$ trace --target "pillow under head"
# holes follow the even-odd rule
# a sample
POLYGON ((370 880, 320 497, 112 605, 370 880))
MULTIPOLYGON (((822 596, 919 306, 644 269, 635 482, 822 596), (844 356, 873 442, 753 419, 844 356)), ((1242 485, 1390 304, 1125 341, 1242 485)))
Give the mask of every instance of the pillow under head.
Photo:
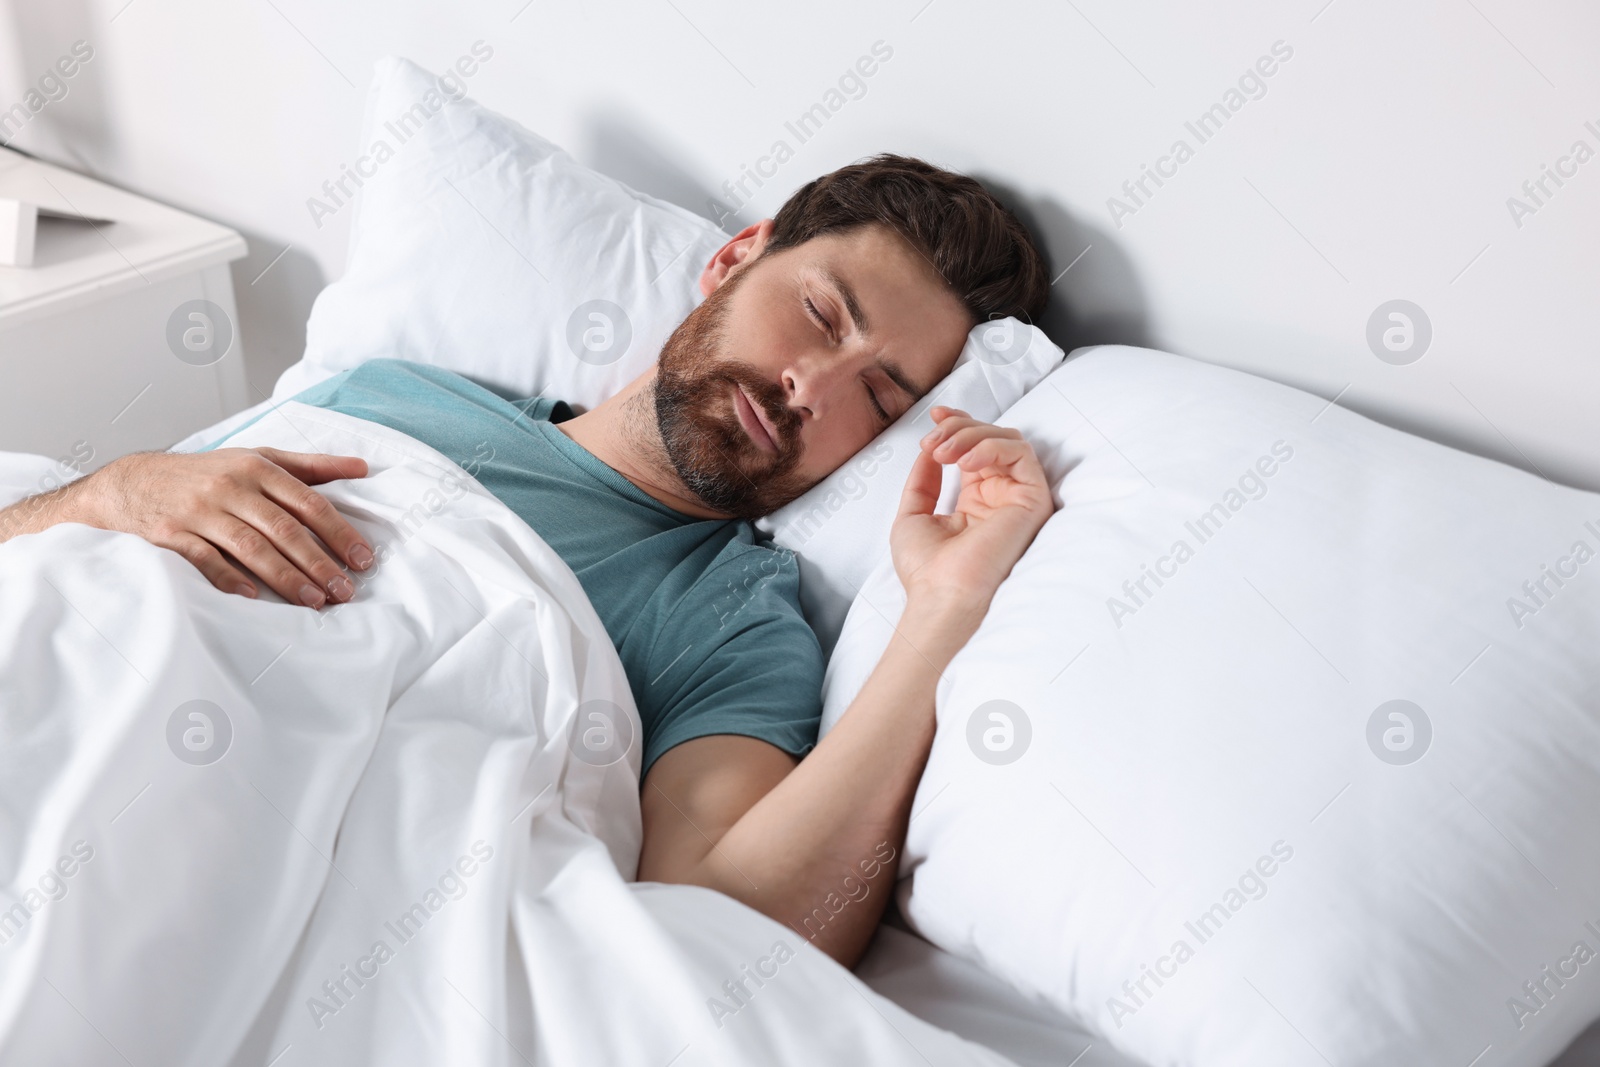
POLYGON ((653 364, 666 337, 701 300, 697 279, 706 262, 729 238, 716 225, 682 208, 654 199, 583 165, 555 145, 457 92, 408 60, 391 57, 378 61, 368 96, 358 160, 365 160, 344 275, 319 294, 308 322, 306 356, 279 379, 274 396, 281 400, 330 375, 373 358, 397 358, 443 366, 514 395, 553 395, 583 410, 596 405, 653 364))

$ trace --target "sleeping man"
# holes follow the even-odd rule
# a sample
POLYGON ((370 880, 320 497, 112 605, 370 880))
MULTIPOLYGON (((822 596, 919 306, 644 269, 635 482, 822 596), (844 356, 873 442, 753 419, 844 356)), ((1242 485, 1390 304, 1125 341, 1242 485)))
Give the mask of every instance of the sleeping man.
MULTIPOLYGON (((906 157, 880 156, 821 177, 799 190, 775 215, 735 235, 706 264, 699 283, 706 299, 675 329, 654 366, 605 402, 579 416, 558 399, 508 400, 442 368, 390 360, 369 361, 294 398, 399 429, 451 457, 488 456, 472 468, 478 480, 538 533, 576 574, 618 651, 644 724, 641 879, 713 887, 794 928, 847 966, 859 959, 883 911, 935 728, 935 686, 948 662, 976 630, 997 588, 1054 509, 1038 458, 1020 435, 939 406, 904 488, 891 536, 892 556, 908 600, 895 637, 838 726, 817 744, 823 655, 800 612, 794 556, 757 539, 751 521, 793 500, 864 447, 947 375, 974 324, 1005 314, 1036 318, 1048 296, 1047 267, 1023 226, 975 181, 906 157), (935 516, 943 463, 960 467, 963 487, 953 515, 935 516), (852 906, 807 924, 847 874, 857 879, 852 906)), ((373 567, 373 550, 312 485, 368 473, 360 458, 223 447, 197 454, 131 454, 72 484, 0 512, 0 540, 68 521, 135 534, 184 556, 220 590, 255 598, 260 584, 314 610, 355 595, 347 570, 373 567)))

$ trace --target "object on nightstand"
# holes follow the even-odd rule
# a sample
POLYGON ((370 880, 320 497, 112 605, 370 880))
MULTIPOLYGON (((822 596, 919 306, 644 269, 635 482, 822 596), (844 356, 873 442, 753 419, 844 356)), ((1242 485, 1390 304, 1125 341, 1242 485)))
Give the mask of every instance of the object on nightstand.
POLYGON ((127 452, 162 448, 250 404, 229 263, 247 254, 245 240, 235 231, 77 173, 0 148, 0 449, 60 457, 64 465, 87 472, 127 452))
POLYGON ((94 225, 107 225, 110 220, 89 218, 74 212, 43 208, 26 201, 0 197, 0 266, 32 267, 37 229, 37 220, 41 218, 72 221, 94 225))
POLYGON ((36 205, 20 200, 0 198, 0 266, 30 267, 33 260, 38 210, 36 205))

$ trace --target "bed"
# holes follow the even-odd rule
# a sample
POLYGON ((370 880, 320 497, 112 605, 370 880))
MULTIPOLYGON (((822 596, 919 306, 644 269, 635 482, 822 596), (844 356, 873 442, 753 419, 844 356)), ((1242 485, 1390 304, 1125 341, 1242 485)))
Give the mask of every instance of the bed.
MULTIPOLYGON (((956 953, 937 947, 912 931, 896 909, 892 909, 889 918, 879 932, 865 958, 855 970, 864 987, 884 996, 885 1002, 897 1005, 909 1014, 903 1019, 893 1020, 884 1033, 893 1035, 893 1041, 903 1044, 902 1052, 914 1053, 917 1063, 926 1055, 933 1062, 942 1062, 933 1034, 946 1031, 965 1041, 942 1051, 956 1062, 990 1062, 973 1050, 983 1049, 1016 1064, 1067 1064, 1110 1067, 1131 1067, 1144 1061, 1119 1050, 1093 1027, 1077 1021, 1046 996, 1024 992, 1015 981, 1004 980, 994 968, 980 964, 967 952, 956 953), (914 1018, 931 1025, 926 1032, 914 1033, 908 1020, 914 1018)), ((178 443, 179 448, 197 447, 227 433, 259 416, 263 416, 255 431, 264 435, 262 440, 285 446, 296 442, 303 448, 308 436, 315 445, 333 450, 356 451, 373 448, 375 442, 398 454, 417 454, 420 448, 412 441, 387 439, 404 437, 369 425, 347 425, 360 422, 327 413, 318 413, 292 403, 273 402, 260 405, 178 443), (275 437, 269 427, 279 421, 284 423, 275 437)), ((325 866, 320 861, 323 856, 333 857, 334 824, 323 821, 320 825, 314 815, 304 819, 297 815, 291 821, 295 826, 292 834, 280 827, 284 835, 279 841, 280 855, 287 857, 291 837, 302 843, 310 840, 314 845, 310 856, 301 855, 301 861, 310 860, 310 869, 302 868, 302 874, 313 879, 319 867, 329 887, 337 887, 347 875, 356 886, 366 883, 369 878, 360 873, 362 863, 376 863, 372 856, 347 862, 340 858, 325 866)), ((84 613, 81 619, 73 619, 70 612, 63 613, 65 623, 76 624, 79 639, 93 634, 95 638, 128 650, 129 657, 136 662, 142 662, 138 647, 124 644, 124 638, 118 634, 114 598, 108 601, 102 592, 97 603, 91 593, 75 591, 68 575, 55 579, 60 588, 55 593, 84 613), (107 621, 106 611, 111 612, 111 621, 107 621), (81 623, 89 623, 87 631, 81 623)), ((448 470, 451 464, 437 456, 426 456, 425 475, 416 475, 410 485, 386 486, 378 497, 357 497, 340 501, 346 511, 361 515, 370 521, 381 520, 385 512, 381 505, 387 500, 390 518, 406 511, 406 504, 423 496, 428 486, 444 485, 439 472, 448 470)), ((660 924, 660 928, 682 938, 689 926, 705 923, 704 901, 673 900, 674 893, 671 887, 645 887, 634 903, 651 922, 660 924), (686 921, 684 907, 692 918, 686 921)), ((57 464, 45 457, 8 454, 0 458, 0 498, 10 500, 48 486, 65 474, 57 464)), ((848 687, 842 679, 850 673, 853 663, 871 658, 872 640, 858 621, 844 624, 840 644, 830 666, 830 705, 836 707, 848 695, 848 687)), ((264 1062, 299 1041, 303 1049, 307 1038, 263 1028, 259 1022, 245 1035, 235 1063, 264 1062)), ((524 568, 541 578, 545 590, 531 589, 523 591, 525 596, 562 595, 569 611, 575 616, 582 615, 579 592, 576 598, 570 585, 563 587, 548 559, 537 565, 537 545, 525 545, 524 568)), ((611 838, 617 854, 626 855, 628 837, 636 828, 605 826, 595 818, 601 808, 590 808, 586 814, 581 810, 581 801, 569 806, 568 817, 576 824, 589 826, 602 839, 611 838)), ((531 1018, 492 1020, 506 1035, 506 1048, 533 1049, 538 1047, 531 1018)), ((1595 1045, 1600 1044, 1600 1029, 1581 1036, 1570 1050, 1552 1063, 1570 1067, 1596 1061, 1595 1045)), ((750 956, 749 941, 735 939, 735 946, 697 943, 688 954, 691 958, 736 959, 741 952, 750 956)), ((1084 405, 1091 419, 1106 420, 1110 413, 1104 408, 1094 406, 1097 399, 1083 370, 1078 370, 1079 381, 1070 391, 1078 403, 1084 405)), ((255 662, 264 663, 270 658, 268 646, 293 645, 305 638, 270 629, 257 639, 255 662)), ((440 523, 423 540, 440 536, 437 552, 454 555, 470 554, 460 530, 451 533, 439 531, 440 523)), ((50 573, 41 555, 31 560, 6 560, 13 568, 6 582, 14 590, 25 573, 50 573)), ((140 791, 138 782, 129 779, 118 789, 111 789, 117 806, 132 806, 133 801, 142 801, 148 806, 156 799, 140 791)), ((138 641, 131 631, 141 631, 148 640, 155 621, 147 611, 141 618, 130 611, 121 624, 129 627, 127 641, 138 641)), ((936 803, 950 783, 939 780, 942 773, 936 760, 930 771, 930 778, 939 788, 928 787, 928 799, 919 798, 918 808, 936 803)), ((837 989, 810 989, 797 1001, 802 1004, 829 1003, 842 993, 837 989), (818 997, 818 1001, 808 1001, 806 997, 818 997)), ((48 653, 37 645, 32 648, 22 646, 13 651, 14 655, 37 662, 47 658, 48 653)), ((1065 366, 1093 368, 1095 352, 1075 353, 1065 366)), ((353 957, 349 960, 336 959, 324 968, 336 977, 346 965, 361 967, 361 957, 353 957)), ((314 637, 316 641, 336 647, 342 638, 337 625, 314 637)), ((50 1021, 53 1027, 65 1024, 49 1012, 49 1005, 34 1004, 34 1017, 50 1021)), ((371 1047, 354 1046, 342 1049, 339 1055, 363 1058, 380 1051, 371 1047)), ((1074 467, 1093 496, 1094 477, 1081 459, 1074 467)), ((188 575, 192 595, 203 599, 210 592, 196 576, 188 575)), ((603 1053, 614 1058, 611 1062, 627 1062, 634 1051, 609 1048, 603 1053)), ((72 547, 75 552, 90 556, 106 551, 105 545, 97 548, 85 542, 72 547)), ((150 557, 163 554, 153 551, 129 565, 135 572, 153 566, 150 557)), ((258 839, 252 843, 251 852, 267 856, 275 855, 274 850, 258 839)), ((418 801, 391 797, 383 799, 382 806, 415 806, 418 801)), ((328 999, 329 1008, 340 1008, 319 1020, 326 1026, 345 1008, 328 999)), ((276 794, 270 782, 264 779, 255 787, 264 797, 276 794)), ((411 862, 402 853, 389 856, 391 866, 410 866, 411 862)), ((447 672, 438 684, 451 687, 460 685, 461 679, 447 672)), ((625 703, 625 699, 616 689, 616 679, 611 679, 609 694, 616 702, 625 703)), ((538 796, 529 799, 534 825, 539 822, 538 796)), ((497 621, 495 628, 502 633, 516 633, 511 622, 497 621)), ((466 653, 479 660, 497 655, 493 649, 466 653)), ((61 686, 65 703, 71 705, 73 688, 63 682, 61 686)), ((169 572, 174 568, 180 573, 188 568, 180 561, 168 561, 165 565, 169 572)), ((101 657, 107 661, 103 668, 115 673, 122 666, 109 657, 101 657)), ((618 786, 617 778, 600 780, 599 787, 615 790, 618 786)), ((731 916, 719 915, 717 922, 735 928, 739 925, 731 916)), ((486 601, 481 606, 487 616, 500 620, 493 606, 486 601)), ((481 777, 484 772, 482 767, 475 771, 463 769, 461 778, 481 777)), ((16 812, 28 806, 13 797, 7 808, 16 812)), ((357 831, 348 827, 339 834, 347 839, 360 839, 357 831)), ((522 805, 522 800, 507 800, 502 806, 507 812, 522 805)), ((557 907, 554 912, 564 922, 573 922, 573 913, 564 913, 557 907)), ((120 823, 126 810, 107 811, 110 818, 120 823)), ((540 704, 537 694, 530 691, 523 699, 536 706, 540 704)), ((563 727, 557 722, 546 727, 546 733, 559 734, 563 727)), ((1187 393, 1197 392, 1191 385, 1180 381, 1176 387, 1187 393)), ((408 681, 407 691, 420 691, 428 687, 408 681)), ((886 1007, 881 1005, 867 1018, 878 1019, 886 1007)), ((225 885, 218 883, 212 891, 226 896, 225 885)), ((492 513, 493 507, 485 501, 476 501, 477 505, 492 513)), ((583 945, 574 943, 568 952, 583 953, 583 945)), ((470 590, 471 582, 464 580, 457 583, 462 590, 470 590)), ((131 959, 140 958, 141 953, 131 947, 128 954, 131 959)), ((632 775, 622 775, 621 780, 631 789, 632 775)), ((740 1049, 735 1058, 753 1055, 748 1049, 740 1049)), ((93 689, 93 677, 77 682, 93 689)), ((205 799, 191 795, 186 801, 192 805, 205 799)), ((516 819, 529 815, 525 808, 511 816, 516 819)), ((388 715, 407 710, 398 706, 388 709, 388 715)), ((870 580, 862 591, 869 596, 873 594, 870 580)), ((865 1026, 864 1018, 858 1013, 854 1025, 865 1026)), ((151 842, 150 849, 159 855, 162 847, 151 842)), ((254 439, 245 435, 237 443, 248 444, 254 439)), ((383 655, 368 647, 363 655, 383 655)), ((67 996, 66 992, 51 992, 50 998, 67 996)), ((415 650, 407 650, 402 658, 416 656, 415 650)), ((536 826, 530 832, 537 841, 540 833, 536 826)), ((181 804, 185 798, 173 797, 170 803, 181 804)), ((68 717, 68 707, 59 709, 64 719, 68 717)), ((167 572, 161 581, 170 581, 174 575, 167 572)), ((386 1056, 394 1054, 394 1049, 381 1049, 386 1056)), ((627 949, 628 954, 638 950, 635 943, 627 949)), ((741 931, 741 937, 762 936, 741 931)), ((58 793, 53 804, 60 805, 62 797, 58 793)), ((86 798, 95 795, 96 789, 85 792, 86 798)), ((186 907, 193 907, 194 900, 183 901, 186 907)), ((512 967, 507 974, 524 973, 512 967)), ((363 633, 363 640, 370 641, 371 633, 363 633)), ((1112 391, 1124 394, 1129 390, 1122 388, 1112 391)), ((515 822, 518 827, 526 825, 527 820, 515 822)), ((437 663, 449 657, 433 657, 437 663)), ((616 902, 619 908, 624 897, 619 896, 616 902)), ((105 712, 102 707, 96 714, 103 717, 105 712)), ((396 472, 391 470, 384 477, 392 477, 396 472)), ((583 924, 575 922, 575 928, 581 930, 583 924)), ((279 822, 280 813, 270 817, 279 822)), ((207 1040, 218 1039, 213 1035, 207 1035, 207 1040)), ((595 892, 591 884, 585 891, 595 892)), ((591 928, 585 935, 595 936, 591 928)), ((513 985, 508 977, 506 989, 513 985)), ((558 833, 551 838, 560 842, 558 833)), ((350 1004, 360 1003, 351 997, 350 1004)), ((351 812, 359 807, 352 803, 351 812)), ((469 849, 458 860, 471 853, 469 849)), ((323 922, 334 923, 333 917, 323 922)), ((405 909, 391 908, 397 913, 405 909)), ((736 962, 724 966, 737 967, 736 962)))
MULTIPOLYGON (((637 753, 597 768, 562 744, 579 703, 630 710, 584 597, 558 559, 448 460, 407 437, 291 401, 297 390, 377 355, 436 362, 513 392, 594 405, 636 374, 697 299, 694 269, 726 236, 682 209, 625 188, 467 99, 454 99, 363 192, 347 275, 317 298, 305 352, 269 400, 173 445, 183 451, 215 441, 366 454, 375 476, 328 491, 375 536, 404 542, 360 611, 250 615, 158 549, 77 527, 0 548, 11 677, 30 678, 29 749, 5 783, 12 884, 40 887, 0 978, 0 1029, 18 1063, 69 1040, 77 1062, 298 1062, 917 1063, 1056 1065, 1406 1063, 1573 1067, 1587 1061, 1600 1001, 1573 941, 1600 943, 1571 887, 1600 884, 1600 726, 1594 704, 1600 597, 1573 542, 1600 543, 1600 499, 1376 424, 1304 391, 1161 351, 1112 344, 1063 352, 1029 323, 982 324, 943 388, 886 432, 887 454, 860 492, 842 490, 845 468, 760 528, 801 557, 806 614, 829 653, 825 729, 859 688, 904 600, 885 555, 886 524, 929 404, 953 400, 1034 440, 1060 506, 952 671, 892 913, 853 978, 744 907, 699 889, 631 884, 637 753), (380 665, 389 684, 342 717, 315 684, 356 653, 380 665), (457 721, 444 696, 490 685, 535 713, 457 721), (178 953, 110 920, 130 909, 186 936, 178 953), (450 753, 452 773, 416 785, 400 773, 433 744, 450 753), (751 966, 774 980, 708 1014, 707 1003, 751 966), (599 350, 572 342, 597 315, 633 344, 599 350), (621 1004, 633 1025, 595 1027, 596 1004, 621 1004), (196 853, 169 832, 189 820, 211 847, 196 853), (128 837, 116 848, 73 835, 89 824, 128 837), (1168 932, 1213 947, 1194 957, 1169 950, 1168 932), (547 303, 506 301, 540 275, 547 303), (400 926, 366 941, 354 935, 374 915, 400 926), (505 234, 540 235, 539 266, 505 234), (162 694, 156 705, 130 692, 129 670, 162 694), (219 810, 245 821, 247 841, 210 817, 219 810), (241 943, 259 958, 219 957, 216 947, 241 943), (507 634, 538 656, 506 656, 507 634)), ((369 128, 437 87, 403 60, 384 60, 369 94, 369 128)), ((0 456, 0 485, 11 500, 71 476, 44 457, 0 456)))

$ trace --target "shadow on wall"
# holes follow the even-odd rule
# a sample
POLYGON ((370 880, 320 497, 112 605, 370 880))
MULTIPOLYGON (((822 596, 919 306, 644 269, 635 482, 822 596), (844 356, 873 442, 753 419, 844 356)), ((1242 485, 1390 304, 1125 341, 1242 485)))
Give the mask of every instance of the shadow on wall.
POLYGON ((21 128, 11 127, 0 133, 0 141, 55 163, 99 177, 101 170, 117 158, 119 148, 109 116, 105 77, 109 65, 102 29, 94 23, 88 0, 53 0, 50 4, 0 1, 0 34, 8 34, 17 65, 0 83, 0 91, 9 95, 0 101, 0 109, 9 109, 29 89, 39 89, 40 79, 49 76, 58 87, 41 112, 32 115, 21 128), (71 78, 59 78, 55 65, 60 58, 71 53, 74 42, 82 40, 93 49, 93 58, 79 65, 71 78))
POLYGON ((662 144, 630 116, 619 110, 592 111, 583 117, 588 137, 582 151, 571 149, 586 165, 641 192, 684 208, 719 225, 731 235, 760 216, 746 219, 741 215, 719 219, 714 195, 677 162, 671 149, 662 144))
POLYGON ((238 333, 245 341, 246 368, 252 404, 270 397, 278 377, 305 354, 306 324, 314 301, 327 282, 320 265, 306 253, 274 237, 246 230, 227 220, 220 220, 240 231, 250 248, 246 256, 230 265, 240 324, 238 333))
POLYGON ((1085 345, 1118 344, 1149 347, 1148 314, 1143 290, 1128 258, 1108 234, 1069 214, 1057 201, 1049 198, 1028 199, 1015 192, 1004 180, 980 173, 974 175, 1032 232, 1044 251, 1052 280, 1051 298, 1037 325, 1066 352, 1085 345))
POLYGON ((1600 1067, 1600 1022, 1596 1022, 1581 1034, 1549 1067, 1600 1067))

